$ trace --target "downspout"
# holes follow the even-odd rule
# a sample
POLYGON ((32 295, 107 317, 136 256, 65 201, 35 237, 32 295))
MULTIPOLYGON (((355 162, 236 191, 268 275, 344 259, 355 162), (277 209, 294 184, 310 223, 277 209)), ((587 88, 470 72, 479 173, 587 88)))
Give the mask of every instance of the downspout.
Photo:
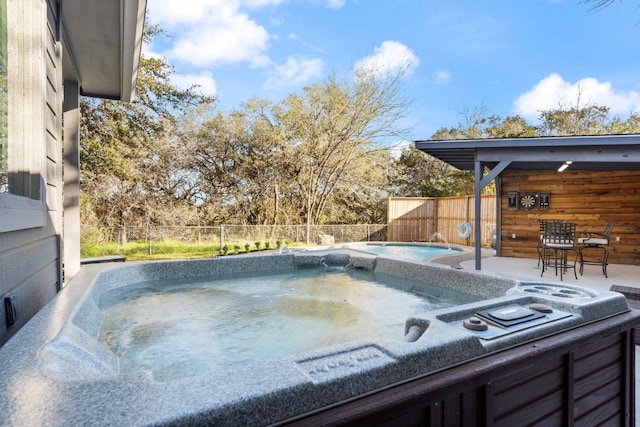
POLYGON ((496 203, 495 207, 496 211, 495 214, 496 218, 495 231, 495 251, 497 256, 501 256, 501 240, 499 230, 501 230, 501 220, 502 186, 500 177, 495 177, 496 185, 496 203))
POLYGON ((62 239, 63 247, 64 273, 65 281, 70 280, 80 269, 80 153, 80 99, 78 82, 72 81, 64 81, 63 115, 64 173, 64 202, 63 235, 62 239))

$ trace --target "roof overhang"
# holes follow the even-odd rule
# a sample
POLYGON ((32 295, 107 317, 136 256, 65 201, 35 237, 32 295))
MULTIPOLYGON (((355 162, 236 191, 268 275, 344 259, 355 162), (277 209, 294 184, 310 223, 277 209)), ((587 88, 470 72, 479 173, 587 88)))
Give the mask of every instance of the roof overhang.
POLYGON ((129 101, 133 99, 142 43, 142 37, 147 0, 60 0, 62 41, 65 47, 63 72, 65 80, 78 81, 82 95, 87 96, 129 101))
POLYGON ((570 170, 640 170, 640 135, 603 135, 599 136, 519 138, 437 141, 415 141, 416 148, 461 170, 474 170, 476 160, 491 170, 499 164, 508 164, 505 169, 550 170, 557 170, 564 162, 571 161, 570 170))

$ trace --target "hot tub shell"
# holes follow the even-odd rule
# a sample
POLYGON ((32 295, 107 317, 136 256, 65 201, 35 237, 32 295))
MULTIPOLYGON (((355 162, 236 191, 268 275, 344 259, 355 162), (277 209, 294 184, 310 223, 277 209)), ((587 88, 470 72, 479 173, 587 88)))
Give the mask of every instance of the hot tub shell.
POLYGON ((546 401, 550 419, 579 420, 586 414, 583 403, 617 409, 603 419, 621 421, 624 426, 634 424, 634 350, 632 331, 639 320, 638 312, 629 310, 625 297, 615 292, 598 292, 567 285, 521 282, 493 275, 404 261, 341 249, 258 256, 240 256, 203 260, 139 263, 102 270, 86 267, 61 293, 0 349, 0 409, 9 425, 261 425, 295 423, 324 425, 345 423, 396 424, 400 420, 422 424, 427 419, 435 425, 451 425, 454 416, 463 417, 464 425, 508 423, 526 416, 532 403, 507 405, 498 397, 536 396, 535 402, 546 401), (96 339, 103 317, 96 303, 103 292, 138 282, 174 277, 199 277, 237 272, 283 271, 326 265, 347 265, 351 268, 364 268, 475 294, 485 299, 479 302, 411 316, 406 323, 405 332, 418 331, 414 341, 367 339, 249 365, 245 367, 163 383, 155 381, 151 372, 119 373, 117 357, 96 339), (533 303, 549 307, 559 316, 489 337, 464 327, 465 321, 481 312, 511 305, 530 307, 533 303), (541 395, 528 393, 529 384, 555 384, 541 395), (598 393, 590 393, 580 384, 597 385, 598 393))

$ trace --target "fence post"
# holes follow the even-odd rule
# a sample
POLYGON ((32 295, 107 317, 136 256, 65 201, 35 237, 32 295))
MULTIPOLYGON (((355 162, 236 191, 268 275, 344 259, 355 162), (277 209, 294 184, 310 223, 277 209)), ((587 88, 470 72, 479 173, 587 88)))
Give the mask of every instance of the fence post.
POLYGON ((435 235, 435 233, 439 232, 438 228, 439 226, 438 221, 438 217, 439 201, 436 197, 432 199, 433 207, 432 228, 432 232, 430 237, 435 235))
MULTIPOLYGON (((470 224, 474 223, 472 230, 476 230, 475 223, 474 221, 471 221, 471 210, 470 208, 472 197, 475 201, 475 196, 470 196, 466 196, 465 211, 466 209, 465 216, 465 221, 470 224)), ((468 238, 467 239, 467 244, 475 245, 475 241, 479 237, 475 235, 477 233, 471 233, 470 237, 468 238), (473 236, 473 240, 472 241, 471 236, 473 236)), ((480 218, 477 219, 480 220, 480 218)), ((477 200, 476 203, 478 202, 477 200)))

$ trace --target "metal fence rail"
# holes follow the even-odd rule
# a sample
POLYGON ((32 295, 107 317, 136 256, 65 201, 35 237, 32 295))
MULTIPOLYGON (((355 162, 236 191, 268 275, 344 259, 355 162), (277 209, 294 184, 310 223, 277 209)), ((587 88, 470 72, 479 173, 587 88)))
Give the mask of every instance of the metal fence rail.
MULTIPOLYGON (((268 245, 273 248, 277 247, 277 242, 290 244, 319 245, 331 245, 352 242, 375 241, 424 242, 445 240, 449 243, 473 246, 476 238, 475 234, 461 235, 460 226, 463 224, 472 228, 475 222, 473 216, 475 201, 473 196, 436 198, 417 198, 393 197, 388 200, 388 224, 334 225, 234 225, 177 227, 173 226, 122 227, 94 227, 82 226, 81 231, 81 245, 115 243, 117 252, 120 246, 132 242, 147 245, 149 254, 153 253, 154 244, 169 241, 232 248, 238 246, 243 249, 247 243, 253 248, 258 241, 263 248, 268 245)), ((481 197, 481 246, 488 246, 493 244, 496 222, 496 196, 487 195, 481 197)))
POLYGON ((81 231, 81 244, 99 244, 112 243, 118 245, 125 245, 131 242, 144 242, 149 245, 149 254, 155 242, 171 241, 207 245, 231 246, 236 245, 243 247, 248 243, 253 247, 259 241, 263 247, 268 243, 275 248, 277 242, 293 244, 313 244, 330 245, 350 242, 369 241, 387 241, 387 224, 365 224, 363 225, 320 225, 316 226, 294 225, 235 225, 175 227, 170 226, 126 227, 96 227, 82 226, 81 231))

